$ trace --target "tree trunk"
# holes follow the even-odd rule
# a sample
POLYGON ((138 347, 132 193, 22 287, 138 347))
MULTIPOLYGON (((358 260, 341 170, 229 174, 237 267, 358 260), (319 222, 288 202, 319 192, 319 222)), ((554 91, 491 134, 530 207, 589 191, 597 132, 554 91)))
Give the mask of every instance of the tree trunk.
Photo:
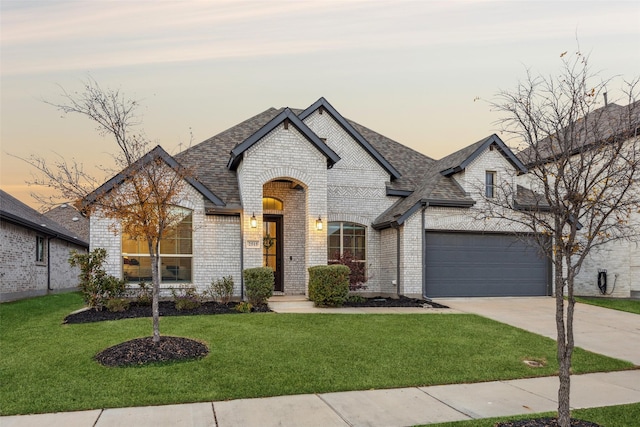
POLYGON ((557 352, 558 366, 558 378, 560 382, 558 389, 558 424, 562 427, 569 427, 571 420, 570 391, 571 391, 571 358, 573 351, 573 278, 571 272, 568 273, 566 282, 569 299, 565 316, 564 286, 565 284, 563 277, 562 261, 555 263, 555 277, 556 287, 555 291, 556 305, 557 352))
POLYGON ((159 304, 160 282, 158 247, 154 247, 150 244, 151 263, 153 288, 152 289, 152 311, 153 333, 153 342, 158 344, 160 340, 159 319, 159 304))

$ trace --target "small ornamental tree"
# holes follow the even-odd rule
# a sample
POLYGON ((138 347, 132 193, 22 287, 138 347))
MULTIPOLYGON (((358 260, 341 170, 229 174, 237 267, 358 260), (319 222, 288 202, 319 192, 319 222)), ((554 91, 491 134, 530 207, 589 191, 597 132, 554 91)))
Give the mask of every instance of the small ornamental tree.
POLYGON ((75 114, 86 117, 94 123, 100 135, 112 137, 118 148, 117 154, 113 155, 115 176, 98 188, 100 181, 85 172, 81 164, 59 157, 52 165, 39 155, 32 155, 24 160, 41 173, 30 183, 56 189, 56 195, 52 198, 37 198, 42 203, 52 205, 64 201, 73 201, 85 214, 97 214, 113 220, 113 231, 125 234, 130 238, 145 241, 151 261, 152 287, 153 343, 160 342, 159 320, 159 250, 161 241, 185 216, 184 210, 175 208, 180 203, 188 172, 172 158, 159 146, 149 151, 150 144, 143 132, 135 132, 141 121, 136 114, 139 102, 125 97, 119 90, 101 88, 95 80, 89 78, 84 84, 83 91, 71 93, 63 90, 64 104, 46 102, 65 114, 75 114))
POLYGON ((334 256, 334 260, 329 262, 329 264, 338 264, 347 266, 350 270, 349 279, 349 290, 352 291, 363 290, 367 288, 366 283, 370 277, 367 274, 366 262, 362 262, 356 258, 354 256, 351 252, 347 250, 341 256, 338 251, 334 256))
POLYGON ((514 90, 501 92, 491 106, 505 116, 499 121, 505 132, 513 136, 522 149, 517 155, 529 169, 523 180, 527 186, 518 187, 506 183, 499 187, 492 198, 484 198, 488 208, 487 216, 515 222, 535 236, 533 240, 551 260, 554 272, 557 340, 557 357, 559 365, 558 422, 560 426, 568 427, 570 423, 570 378, 573 350, 574 281, 586 257, 595 249, 615 240, 640 238, 640 188, 640 105, 636 96, 637 79, 625 85, 626 106, 607 103, 605 90, 613 82, 590 73, 587 57, 578 52, 574 55, 561 54, 562 66, 559 75, 548 77, 527 75, 527 79, 514 90), (521 209, 517 216, 504 214, 514 208, 521 209))

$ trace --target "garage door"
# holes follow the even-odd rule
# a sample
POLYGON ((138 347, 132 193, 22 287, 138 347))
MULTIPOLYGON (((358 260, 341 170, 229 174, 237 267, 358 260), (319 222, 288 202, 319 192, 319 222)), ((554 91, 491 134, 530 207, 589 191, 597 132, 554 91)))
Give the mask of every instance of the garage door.
POLYGON ((494 234, 450 233, 426 232, 426 283, 425 295, 429 297, 470 296, 537 296, 548 295, 549 271, 549 263, 547 259, 538 255, 538 251, 512 235, 494 234))

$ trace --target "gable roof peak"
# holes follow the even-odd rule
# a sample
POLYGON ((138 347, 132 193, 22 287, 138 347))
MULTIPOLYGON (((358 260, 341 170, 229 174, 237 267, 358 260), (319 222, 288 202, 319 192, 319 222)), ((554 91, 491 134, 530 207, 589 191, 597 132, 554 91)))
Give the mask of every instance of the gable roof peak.
MULTIPOLYGON (((97 201, 99 197, 110 192, 118 185, 125 181, 140 168, 157 159, 161 160, 175 171, 180 171, 185 169, 180 163, 159 145, 158 145, 99 187, 85 197, 82 202, 82 208, 86 207, 97 201)), ((186 176, 183 178, 206 198, 217 206, 225 206, 225 203, 206 187, 196 179, 190 176, 186 176)))
POLYGON ((392 165, 354 128, 349 121, 344 118, 324 97, 320 97, 317 101, 299 114, 299 119, 304 120, 314 112, 319 109, 323 109, 320 111, 327 111, 338 124, 364 149, 368 152, 381 167, 390 174, 392 181, 401 177, 400 172, 392 165))
POLYGON ((495 133, 477 142, 459 150, 445 157, 437 162, 440 169, 440 173, 444 176, 450 176, 463 170, 486 150, 493 146, 498 150, 513 167, 521 173, 526 173, 527 169, 506 144, 495 133))
POLYGON ((227 168, 231 170, 236 170, 240 163, 246 151, 269 133, 275 129, 283 122, 290 123, 327 158, 327 165, 330 169, 341 158, 319 138, 288 106, 278 114, 257 131, 233 148, 230 153, 230 157, 227 164, 227 168))

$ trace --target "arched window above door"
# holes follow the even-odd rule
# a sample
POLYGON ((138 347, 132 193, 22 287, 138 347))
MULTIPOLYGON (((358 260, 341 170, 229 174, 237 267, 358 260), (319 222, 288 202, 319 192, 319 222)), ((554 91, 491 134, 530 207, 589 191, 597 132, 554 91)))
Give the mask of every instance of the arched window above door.
POLYGON ((283 210, 283 202, 280 200, 276 198, 270 197, 263 197, 263 210, 283 210))

